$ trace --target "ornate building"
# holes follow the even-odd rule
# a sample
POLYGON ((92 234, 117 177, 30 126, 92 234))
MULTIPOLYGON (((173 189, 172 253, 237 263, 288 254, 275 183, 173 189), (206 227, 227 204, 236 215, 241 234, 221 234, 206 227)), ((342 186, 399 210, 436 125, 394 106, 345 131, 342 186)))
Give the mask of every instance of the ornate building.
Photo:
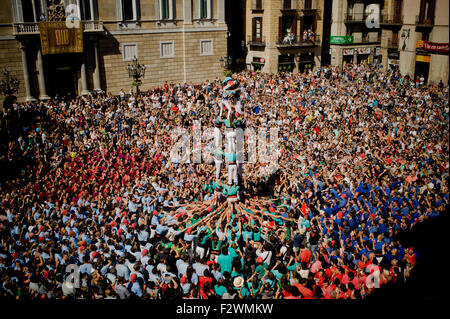
POLYGON ((246 0, 246 25, 247 67, 253 70, 275 73, 281 71, 288 71, 301 72, 321 65, 321 38, 323 22, 323 0, 246 0))
POLYGON ((116 94, 122 89, 128 91, 131 87, 132 80, 128 77, 127 66, 135 56, 147 68, 141 89, 147 89, 171 81, 176 83, 188 81, 199 82, 221 76, 223 69, 219 60, 227 54, 227 26, 225 20, 225 0, 9 0, 3 2, 4 7, 0 12, 0 69, 6 68, 21 81, 18 95, 19 100, 47 99, 56 94, 87 94, 92 91, 103 90, 116 94))

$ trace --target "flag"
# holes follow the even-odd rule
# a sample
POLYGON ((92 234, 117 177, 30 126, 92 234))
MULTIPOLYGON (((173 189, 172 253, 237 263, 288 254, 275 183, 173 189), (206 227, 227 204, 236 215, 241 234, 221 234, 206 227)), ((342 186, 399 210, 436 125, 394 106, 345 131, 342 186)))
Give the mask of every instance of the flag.
POLYGON ((55 30, 56 44, 57 45, 68 45, 69 43, 69 38, 68 29, 62 29, 58 30, 55 30))

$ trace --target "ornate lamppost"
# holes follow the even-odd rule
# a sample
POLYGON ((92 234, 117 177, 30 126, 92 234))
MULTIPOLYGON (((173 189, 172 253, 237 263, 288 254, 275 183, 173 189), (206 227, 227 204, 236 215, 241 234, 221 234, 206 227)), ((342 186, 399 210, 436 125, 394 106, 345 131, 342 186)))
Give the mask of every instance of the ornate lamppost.
POLYGON ((230 69, 232 61, 232 58, 230 56, 226 55, 225 56, 221 56, 219 60, 222 68, 224 69, 224 72, 225 76, 229 73, 231 73, 230 69))
POLYGON ((0 89, 4 96, 5 94, 5 99, 3 103, 3 109, 7 109, 11 108, 13 103, 15 99, 14 93, 18 93, 19 80, 11 76, 10 77, 10 72, 5 68, 4 67, 3 74, 4 78, 0 81, 0 89))
POLYGON ((132 63, 127 65, 127 68, 129 75, 130 78, 133 78, 133 85, 136 86, 136 92, 138 95, 139 91, 139 87, 142 83, 141 80, 145 75, 145 71, 146 67, 138 62, 138 60, 135 56, 132 61, 132 63))
POLYGON ((3 94, 6 95, 11 95, 18 92, 19 80, 11 76, 10 77, 10 72, 5 68, 3 71, 4 80, 3 78, 0 82, 0 88, 3 94))

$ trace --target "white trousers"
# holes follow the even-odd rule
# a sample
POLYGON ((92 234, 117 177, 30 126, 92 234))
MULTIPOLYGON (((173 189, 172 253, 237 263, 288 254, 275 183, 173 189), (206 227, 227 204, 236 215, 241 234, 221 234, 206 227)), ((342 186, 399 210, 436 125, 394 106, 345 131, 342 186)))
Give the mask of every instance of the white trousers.
POLYGON ((223 112, 223 108, 224 106, 229 110, 227 111, 231 112, 231 106, 228 100, 229 99, 221 99, 223 100, 219 103, 220 109, 219 117, 222 117, 223 112))
POLYGON ((237 167, 237 165, 235 164, 231 164, 233 165, 228 165, 228 184, 232 184, 234 182, 237 186, 238 182, 237 167))
POLYGON ((203 258, 205 253, 205 249, 202 247, 197 246, 196 249, 196 253, 202 260, 203 258))
POLYGON ((235 109, 237 113, 242 114, 242 106, 240 102, 240 99, 235 99, 235 109))
POLYGON ((220 176, 221 171, 221 167, 222 161, 217 161, 216 159, 215 164, 215 172, 216 180, 218 180, 220 176))

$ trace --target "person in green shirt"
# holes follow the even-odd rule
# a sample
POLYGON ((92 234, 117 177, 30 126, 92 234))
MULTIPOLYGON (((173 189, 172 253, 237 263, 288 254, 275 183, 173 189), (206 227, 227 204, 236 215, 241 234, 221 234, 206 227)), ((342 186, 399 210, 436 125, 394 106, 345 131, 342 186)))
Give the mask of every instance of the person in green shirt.
POLYGON ((215 234, 212 235, 211 246, 211 254, 215 255, 215 256, 219 255, 221 247, 222 247, 222 241, 219 240, 217 235, 215 234))
POLYGON ((264 275, 266 272, 268 268, 268 264, 267 263, 263 263, 262 257, 258 257, 256 261, 257 261, 258 265, 255 269, 256 274, 257 272, 258 278, 259 279, 261 279, 264 275))
POLYGON ((214 290, 217 295, 221 297, 227 292, 227 290, 224 284, 224 279, 222 278, 220 279, 219 279, 217 284, 215 285, 214 290))
POLYGON ((223 274, 226 272, 228 272, 230 275, 232 271, 232 267, 233 257, 229 254, 228 249, 227 247, 222 247, 221 253, 217 258, 217 262, 220 266, 221 273, 223 274))

